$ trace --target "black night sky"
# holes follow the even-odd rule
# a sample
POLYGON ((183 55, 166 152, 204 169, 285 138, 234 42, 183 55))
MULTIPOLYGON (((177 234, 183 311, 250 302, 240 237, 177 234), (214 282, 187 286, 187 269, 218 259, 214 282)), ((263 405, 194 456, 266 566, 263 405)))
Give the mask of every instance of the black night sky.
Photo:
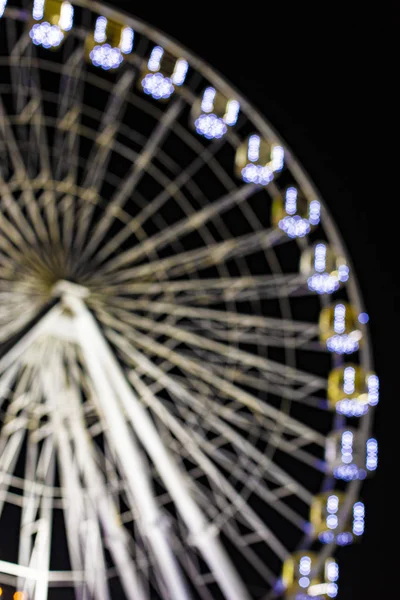
POLYGON ((170 4, 132 3, 128 0, 115 0, 114 4, 162 30, 202 58, 222 74, 263 113, 292 149, 320 191, 340 230, 353 262, 369 314, 376 369, 381 379, 381 402, 376 413, 375 433, 380 443, 380 469, 375 477, 364 485, 363 496, 367 512, 366 532, 360 545, 342 549, 339 558, 341 569, 339 600, 365 600, 395 597, 388 585, 396 585, 388 533, 394 515, 390 508, 393 498, 388 489, 395 467, 392 417, 395 361, 396 307, 399 297, 399 286, 394 276, 396 221, 389 220, 381 183, 385 168, 385 153, 379 127, 379 114, 375 104, 377 83, 372 80, 371 65, 380 62, 371 33, 373 17, 359 16, 356 9, 344 12, 335 7, 324 5, 317 10, 290 3, 259 5, 221 3, 217 5, 192 3, 184 8, 172 9, 170 4))

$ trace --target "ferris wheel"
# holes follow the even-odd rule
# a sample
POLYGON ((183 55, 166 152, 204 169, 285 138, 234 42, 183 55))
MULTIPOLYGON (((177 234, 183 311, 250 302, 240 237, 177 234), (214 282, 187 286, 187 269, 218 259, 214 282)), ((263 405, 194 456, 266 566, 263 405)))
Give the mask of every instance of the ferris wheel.
POLYGON ((366 519, 361 482, 378 467, 378 444, 372 436, 372 416, 379 399, 379 380, 374 371, 365 310, 351 262, 322 198, 285 143, 248 101, 208 65, 153 27, 99 2, 48 0, 0 2, 0 597, 18 600, 153 600, 251 600, 325 600, 339 595, 339 569, 334 550, 360 540, 366 519))

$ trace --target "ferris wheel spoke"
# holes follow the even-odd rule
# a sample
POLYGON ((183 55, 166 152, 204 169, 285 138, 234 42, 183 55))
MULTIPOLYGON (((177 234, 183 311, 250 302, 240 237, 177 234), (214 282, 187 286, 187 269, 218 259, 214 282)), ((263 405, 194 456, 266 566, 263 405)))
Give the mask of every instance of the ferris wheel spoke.
MULTIPOLYGON (((113 221, 115 212, 124 206, 129 197, 131 197, 136 187, 158 149, 161 146, 173 123, 178 117, 184 106, 183 100, 179 99, 172 103, 164 114, 148 139, 140 154, 138 155, 132 168, 121 187, 109 203, 105 214, 103 218, 94 229, 89 242, 86 247, 82 258, 87 258, 99 245, 109 230, 113 221)), ((88 224, 88 220, 82 217, 82 221, 85 227, 82 231, 87 231, 88 224)))
POLYGON ((274 551, 281 558, 287 557, 288 551, 261 520, 257 514, 251 508, 229 482, 204 453, 192 437, 186 432, 184 428, 169 412, 165 410, 160 402, 151 393, 148 387, 144 386, 136 374, 132 371, 129 375, 129 379, 144 400, 159 417, 163 420, 182 443, 189 450, 191 457, 195 459, 204 471, 218 487, 220 491, 235 503, 236 509, 240 508, 242 514, 246 515, 248 522, 253 526, 255 531, 258 531, 260 536, 274 551))
POLYGON ((214 217, 227 211, 233 206, 243 201, 259 190, 259 186, 255 184, 247 184, 231 192, 195 213, 184 218, 168 229, 153 236, 137 246, 121 253, 116 257, 105 263, 103 267, 98 270, 98 274, 103 275, 115 269, 130 263, 134 262, 150 253, 154 250, 162 248, 179 237, 197 230, 208 221, 214 217))
MULTIPOLYGON (((171 325, 166 322, 158 322, 143 316, 137 316, 122 309, 115 309, 111 312, 115 317, 109 317, 110 324, 121 322, 125 327, 130 324, 137 330, 143 329, 154 334, 159 334, 167 336, 192 347, 199 347, 210 351, 214 354, 223 356, 225 360, 229 359, 250 368, 256 368, 263 372, 267 379, 270 372, 274 377, 278 374, 285 380, 289 379, 296 383, 307 384, 310 389, 325 389, 326 385, 325 380, 307 372, 275 362, 270 359, 258 356, 237 347, 229 346, 225 344, 191 332, 176 325, 171 325)), ((102 317, 107 320, 107 313, 101 312, 102 317)))
MULTIPOLYGON (((297 482, 241 436, 226 421, 223 421, 219 415, 214 403, 212 407, 208 405, 207 418, 210 424, 221 434, 227 439, 236 445, 239 450, 246 450, 246 455, 253 459, 258 464, 264 468, 269 470, 280 483, 287 485, 298 494, 301 499, 309 504, 312 502, 313 496, 298 482, 297 482)), ((128 343, 119 334, 113 334, 112 340, 132 361, 136 368, 139 368, 156 381, 159 382, 174 395, 188 405, 196 409, 200 415, 205 413, 204 399, 192 393, 190 393, 142 354, 128 343)), ((147 398, 154 396, 149 387, 147 392, 140 383, 142 392, 145 393, 147 398)), ((227 419, 227 410, 225 406, 224 418, 227 419)), ((134 377, 131 372, 128 378, 134 377)), ((285 415, 289 421, 289 416, 285 415)))
MULTIPOLYGON (((132 330, 128 333, 124 327, 124 332, 126 337, 134 342, 136 347, 141 347, 151 354, 154 353, 161 357, 166 358, 177 366, 210 384, 224 396, 234 400, 253 411, 257 414, 269 417, 274 421, 283 425, 290 431, 298 435, 303 435, 311 441, 313 441, 323 446, 325 445, 325 437, 313 429, 286 414, 281 412, 273 406, 269 405, 225 379, 213 373, 201 364, 182 356, 143 334, 134 334, 132 330)), ((122 339, 113 330, 107 331, 107 337, 114 343, 124 344, 122 339)), ((117 321, 114 325, 115 331, 120 328, 119 323, 117 321)), ((127 353, 133 352, 132 346, 127 353)))
MULTIPOLYGON (((127 269, 116 271, 103 277, 102 280, 105 284, 110 283, 118 285, 125 281, 133 281, 151 275, 161 279, 161 285, 165 279, 189 274, 195 271, 222 264, 227 261, 240 257, 242 258, 255 252, 271 247, 276 244, 280 244, 286 241, 281 232, 275 229, 269 229, 260 232, 256 232, 252 234, 230 239, 171 256, 165 259, 161 259, 127 269)), ((171 285, 186 284, 183 282, 176 282, 172 281, 171 285)))
MULTIPOLYGON (((220 141, 214 143, 209 147, 203 149, 196 159, 173 180, 169 182, 164 186, 164 190, 142 208, 140 212, 102 247, 96 254, 96 261, 101 263, 120 247, 121 244, 131 235, 137 233, 140 227, 150 218, 158 212, 171 196, 174 198, 185 184, 189 185, 191 179, 201 167, 208 163, 220 146, 220 141)), ((199 195, 196 189, 193 193, 197 196, 199 195)), ((186 200, 185 205, 188 204, 186 200)))

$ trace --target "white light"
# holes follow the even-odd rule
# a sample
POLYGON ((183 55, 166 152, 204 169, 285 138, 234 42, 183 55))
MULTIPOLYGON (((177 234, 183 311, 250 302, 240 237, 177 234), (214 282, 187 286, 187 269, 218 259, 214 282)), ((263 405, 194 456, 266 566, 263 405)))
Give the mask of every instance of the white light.
POLYGON ((354 504, 353 511, 353 515, 354 519, 353 524, 353 533, 357 536, 361 536, 364 532, 365 516, 365 507, 362 502, 358 502, 354 504))
POLYGON ((58 26, 64 31, 68 31, 72 28, 73 24, 74 9, 72 5, 68 2, 63 2, 61 8, 59 21, 58 26))
POLYGON ((213 111, 214 105, 213 105, 216 94, 216 90, 212 87, 208 87, 204 92, 202 101, 201 106, 201 110, 206 113, 209 113, 213 111))
POLYGON ((365 515, 365 507, 363 503, 362 502, 358 502, 354 504, 353 510, 353 514, 355 518, 363 518, 365 515))
POLYGON ((0 19, 3 15, 7 4, 7 0, 0 0, 0 19))
POLYGON ((95 46, 90 53, 90 57, 94 66, 103 68, 105 70, 114 69, 119 67, 123 60, 121 52, 118 48, 113 48, 108 44, 104 44, 100 46, 95 46))
POLYGON ((202 114, 196 119, 195 124, 196 132, 208 139, 218 139, 222 137, 227 131, 227 127, 223 120, 212 113, 213 114, 202 114))
POLYGON ((45 0, 34 0, 33 7, 32 15, 35 20, 39 20, 43 18, 44 14, 44 8, 45 0))
POLYGON ((369 317, 367 313, 363 312, 364 313, 360 313, 360 316, 359 314, 358 319, 361 324, 365 324, 369 321, 369 317))
POLYGON ((274 172, 277 172, 282 170, 284 165, 284 149, 280 146, 275 146, 272 148, 271 155, 271 167, 274 172))
POLYGON ((342 465, 336 466, 333 472, 335 478, 340 479, 346 481, 351 481, 359 478, 362 479, 362 471, 354 464, 346 464, 342 465))
POLYGON ((370 375, 368 378, 367 382, 368 394, 368 402, 370 406, 374 406, 378 404, 379 400, 379 378, 375 375, 370 375))
POLYGON ((241 170, 243 181, 250 183, 255 183, 263 185, 266 185, 272 181, 274 176, 272 171, 269 167, 260 165, 248 164, 241 170))
POLYGON ((327 254, 326 245, 321 243, 320 243, 318 244, 317 244, 315 248, 314 259, 314 267, 317 272, 321 273, 325 271, 326 267, 326 252, 327 254))
POLYGON ((328 562, 326 566, 326 579, 327 579, 332 582, 336 582, 338 580, 339 576, 339 568, 337 563, 335 562, 328 562))
POLYGON ((332 598, 336 596, 338 591, 338 586, 332 582, 327 584, 315 584, 309 587, 308 592, 309 596, 312 597, 327 595, 332 598))
POLYGON ((34 25, 29 33, 32 40, 35 45, 41 45, 46 49, 59 46, 64 38, 64 34, 60 28, 56 25, 51 25, 47 22, 43 22, 34 25))
POLYGON ((351 334, 347 335, 343 334, 344 335, 336 335, 328 338, 327 343, 327 349, 332 352, 339 354, 350 354, 358 350, 359 346, 358 340, 355 336, 351 334))
POLYGON ((298 582, 300 587, 306 588, 308 587, 310 583, 310 579, 307 577, 301 577, 298 582))
POLYGON ((146 75, 142 82, 142 86, 145 93, 152 96, 155 99, 166 99, 170 97, 174 91, 174 87, 170 79, 164 76, 160 73, 151 73, 146 75))
POLYGON ((349 395, 354 393, 355 389, 355 369, 352 367, 346 367, 344 370, 344 376, 343 389, 345 393, 345 394, 349 395))
POLYGON ((315 200, 314 200, 310 202, 309 209, 309 222, 313 225, 317 225, 320 221, 320 214, 321 206, 319 201, 315 200))
POLYGON ((248 144, 248 160, 252 162, 256 162, 259 158, 260 144, 261 141, 259 136, 254 134, 250 136, 248 144))
POLYGON ((299 566, 299 570, 300 574, 305 575, 309 575, 311 570, 311 561, 310 557, 306 556, 300 559, 299 566))
POLYGON ((236 124, 238 119, 238 116, 240 108, 240 103, 236 100, 229 100, 227 104, 226 110, 225 114, 223 118, 226 124, 230 126, 232 126, 236 124))
POLYGON ((366 466, 369 471, 375 471, 378 465, 378 444, 376 439, 371 438, 367 442, 366 447, 367 445, 367 451, 366 466))
POLYGON ((329 583, 331 584, 328 584, 328 588, 327 593, 328 597, 333 598, 337 596, 338 592, 338 588, 337 584, 333 583, 329 583))
POLYGON ((100 43, 102 43, 106 41, 106 37, 107 19, 103 16, 99 16, 96 21, 95 27, 94 38, 95 42, 100 43))
POLYGON ((280 229, 285 232, 288 236, 292 238, 299 237, 303 237, 309 233, 310 229, 310 224, 307 219, 303 219, 298 215, 292 216, 287 216, 280 220, 278 225, 280 229))
POLYGON ((329 515, 328 515, 326 519, 326 524, 328 528, 332 530, 337 528, 338 524, 338 517, 335 515, 331 515, 333 514, 329 515))
POLYGON ((339 281, 344 282, 346 282, 349 278, 349 268, 348 266, 343 264, 338 267, 338 277, 339 281))
POLYGON ((351 417, 360 417, 368 412, 368 404, 362 403, 356 399, 353 400, 349 399, 343 399, 336 404, 336 411, 340 414, 351 417))
POLYGON ((339 505, 339 500, 337 496, 336 495, 332 495, 328 497, 327 502, 327 511, 330 513, 335 513, 338 511, 339 505))
POLYGON ((285 204, 285 210, 287 214, 292 216, 296 213, 297 209, 297 199, 298 193, 296 188, 292 187, 291 187, 286 191, 285 204))
POLYGON ((129 27, 125 27, 122 32, 120 45, 120 49, 122 53, 127 54, 131 53, 133 48, 134 38, 134 33, 133 29, 129 27))
POLYGON ((307 283, 310 290, 318 293, 319 294, 331 294, 339 288, 339 283, 338 278, 334 275, 326 273, 315 273, 307 279, 307 283))
POLYGON ((334 331, 339 334, 340 334, 344 333, 345 329, 345 320, 346 310, 344 305, 340 304, 339 304, 335 306, 334 313, 334 331))
POLYGON ((318 537, 321 542, 322 543, 327 544, 331 543, 334 539, 335 537, 332 531, 323 531, 325 532, 321 532, 318 537))
POLYGON ((171 78, 172 81, 175 85, 180 86, 184 83, 188 69, 189 66, 187 61, 183 59, 179 59, 176 63, 175 66, 174 71, 171 78))
POLYGON ((154 47, 151 53, 148 63, 148 69, 151 71, 158 71, 160 67, 162 57, 164 53, 164 49, 159 46, 155 46, 157 47, 154 47))

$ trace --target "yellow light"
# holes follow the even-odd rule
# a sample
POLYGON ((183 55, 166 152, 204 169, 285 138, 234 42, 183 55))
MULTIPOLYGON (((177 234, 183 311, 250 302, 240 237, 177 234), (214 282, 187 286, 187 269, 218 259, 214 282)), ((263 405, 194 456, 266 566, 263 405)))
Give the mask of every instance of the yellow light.
POLYGON ((3 594, 3 590, 0 586, 0 596, 4 595, 3 594))
POLYGON ((27 600, 27 597, 25 593, 20 591, 16 591, 13 596, 13 600, 27 600))

